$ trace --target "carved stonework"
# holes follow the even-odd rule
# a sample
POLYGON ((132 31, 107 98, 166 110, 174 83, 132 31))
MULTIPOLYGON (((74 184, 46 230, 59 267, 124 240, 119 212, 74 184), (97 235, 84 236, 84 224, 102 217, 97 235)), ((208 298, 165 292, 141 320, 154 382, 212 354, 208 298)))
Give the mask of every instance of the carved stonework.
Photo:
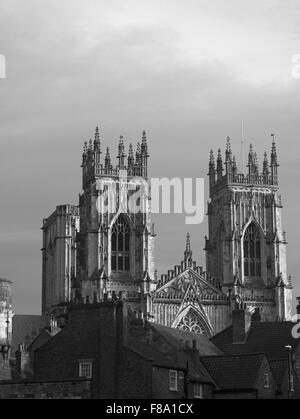
POLYGON ((202 327, 198 317, 194 311, 190 310, 186 316, 181 319, 181 320, 177 326, 177 328, 182 330, 199 334, 205 334, 204 328, 202 327))

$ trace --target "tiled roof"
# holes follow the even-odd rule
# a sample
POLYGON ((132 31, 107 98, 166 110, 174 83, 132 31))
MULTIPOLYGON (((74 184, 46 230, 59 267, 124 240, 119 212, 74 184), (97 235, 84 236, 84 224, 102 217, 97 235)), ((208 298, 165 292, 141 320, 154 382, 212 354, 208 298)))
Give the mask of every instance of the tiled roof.
POLYGON ((211 340, 220 350, 226 354, 257 353, 265 353, 269 360, 284 359, 287 355, 285 346, 290 345, 294 351, 300 342, 292 337, 292 329, 295 324, 291 322, 253 322, 247 336, 245 344, 232 344, 232 327, 229 328, 212 338, 211 340))
POLYGON ((151 323, 148 323, 146 329, 137 324, 132 329, 128 341, 128 347, 142 356, 152 361, 154 365, 162 367, 185 370, 187 367, 187 359, 189 364, 189 376, 191 380, 199 381, 207 383, 214 383, 208 372, 200 361, 199 354, 209 356, 220 355, 221 352, 204 336, 191 333, 151 323), (197 351, 192 351, 193 339, 197 342, 197 351), (187 340, 190 347, 186 348, 187 340))
POLYGON ((210 340, 203 335, 185 331, 179 329, 171 328, 156 324, 152 324, 153 329, 154 329, 159 333, 164 336, 165 339, 178 348, 182 347, 187 340, 192 348, 193 340, 196 340, 197 348, 199 352, 200 356, 221 355, 222 353, 210 340))
POLYGON ((265 358, 264 354, 249 354, 247 355, 217 356, 218 357, 205 357, 201 358, 201 361, 221 391, 222 390, 255 390, 257 378, 263 361, 265 358))
POLYGON ((30 343, 34 339, 47 324, 47 320, 45 316, 33 315, 14 315, 12 321, 13 330, 12 337, 12 355, 18 350, 18 346, 22 343, 25 343, 26 338, 30 338, 30 343))

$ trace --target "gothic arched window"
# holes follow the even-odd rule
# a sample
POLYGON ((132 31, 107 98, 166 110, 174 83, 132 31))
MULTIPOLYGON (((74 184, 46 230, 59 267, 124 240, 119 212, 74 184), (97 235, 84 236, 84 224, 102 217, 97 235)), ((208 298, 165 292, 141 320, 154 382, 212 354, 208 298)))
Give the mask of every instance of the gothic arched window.
POLYGON ((245 233, 244 240, 244 273, 245 277, 252 277, 261 278, 261 242, 260 231, 254 223, 251 223, 247 229, 245 233))
POLYGON ((181 318, 181 319, 177 325, 176 328, 181 330, 203 335, 209 338, 211 337, 207 327, 199 315, 195 310, 191 309, 181 318))
POLYGON ((112 271, 119 272, 128 272, 130 269, 130 229, 128 224, 125 218, 121 215, 117 220, 114 225, 112 229, 111 242, 111 267, 112 271))

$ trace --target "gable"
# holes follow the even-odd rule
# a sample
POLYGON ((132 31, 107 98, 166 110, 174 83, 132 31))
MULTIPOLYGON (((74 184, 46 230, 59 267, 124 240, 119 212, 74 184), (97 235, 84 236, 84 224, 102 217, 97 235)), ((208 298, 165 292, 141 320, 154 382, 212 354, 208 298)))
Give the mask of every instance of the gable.
POLYGON ((154 292, 154 297, 156 298, 170 296, 170 298, 178 297, 180 300, 184 297, 189 287, 192 287, 194 291, 196 296, 201 300, 220 300, 226 297, 221 290, 217 288, 211 283, 206 279, 198 274, 190 268, 188 269, 176 277, 172 279, 154 292))

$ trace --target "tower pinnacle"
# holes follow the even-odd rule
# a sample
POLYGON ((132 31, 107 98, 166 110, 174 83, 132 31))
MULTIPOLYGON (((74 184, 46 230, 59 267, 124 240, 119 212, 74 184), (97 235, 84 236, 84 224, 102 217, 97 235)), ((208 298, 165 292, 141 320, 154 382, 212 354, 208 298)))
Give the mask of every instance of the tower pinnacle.
POLYGON ((184 261, 188 266, 192 266, 192 253, 191 246, 190 235, 191 234, 187 233, 186 242, 186 248, 184 254, 184 261))
POLYGON ((217 165, 217 179, 220 180, 222 178, 223 174, 223 162, 221 153, 221 149, 218 150, 217 165))
POLYGON ((99 127, 97 126, 95 130, 94 148, 94 149, 96 152, 100 152, 101 154, 101 147, 100 140, 99 127))

